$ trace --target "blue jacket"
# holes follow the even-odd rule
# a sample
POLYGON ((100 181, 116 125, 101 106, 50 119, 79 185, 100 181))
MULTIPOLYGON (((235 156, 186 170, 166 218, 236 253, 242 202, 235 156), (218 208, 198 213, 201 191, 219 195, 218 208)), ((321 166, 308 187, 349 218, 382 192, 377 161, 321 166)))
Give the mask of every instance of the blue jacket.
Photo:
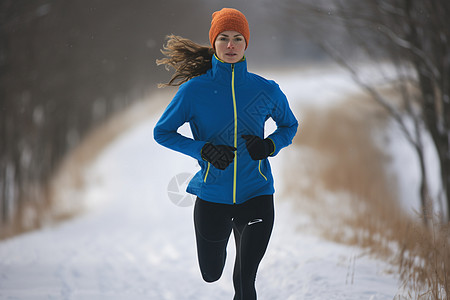
POLYGON ((239 204, 259 195, 269 195, 274 193, 274 184, 270 166, 268 159, 257 161, 252 160, 246 148, 245 140, 240 136, 245 135, 254 135, 264 138, 264 125, 267 119, 271 117, 277 125, 277 129, 267 137, 274 141, 275 149, 271 156, 277 155, 281 149, 289 145, 297 131, 298 123, 290 108, 286 97, 275 82, 267 80, 255 74, 248 72, 246 59, 234 64, 222 62, 214 54, 211 68, 204 74, 194 78, 181 85, 178 91, 154 128, 154 138, 159 144, 197 159, 201 169, 191 180, 186 191, 206 201, 228 204, 239 204), (201 158, 201 150, 206 142, 218 145, 229 145, 237 148, 234 161, 224 170, 220 170, 201 158), (180 135, 176 130, 186 122, 190 123, 193 139, 180 135))

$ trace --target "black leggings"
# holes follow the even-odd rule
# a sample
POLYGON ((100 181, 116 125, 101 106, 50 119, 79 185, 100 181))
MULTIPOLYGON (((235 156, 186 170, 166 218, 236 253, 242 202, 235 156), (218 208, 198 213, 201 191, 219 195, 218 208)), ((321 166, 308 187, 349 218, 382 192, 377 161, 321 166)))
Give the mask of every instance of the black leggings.
POLYGON ((213 203, 197 198, 194 210, 194 220, 196 236, 199 266, 204 280, 208 282, 214 282, 220 278, 224 268, 226 257, 226 248, 232 229, 236 242, 236 257, 233 275, 233 280, 235 292, 234 300, 256 300, 255 280, 258 267, 265 253, 273 227, 274 217, 273 195, 265 195, 253 198, 242 204, 232 205, 213 203))

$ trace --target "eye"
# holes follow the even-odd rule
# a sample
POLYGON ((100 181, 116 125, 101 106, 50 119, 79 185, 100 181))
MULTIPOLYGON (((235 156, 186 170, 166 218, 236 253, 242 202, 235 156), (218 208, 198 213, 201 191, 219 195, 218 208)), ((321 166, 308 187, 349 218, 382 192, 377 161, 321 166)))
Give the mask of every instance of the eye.
POLYGON ((244 39, 242 37, 238 37, 234 39, 236 40, 234 41, 240 42, 244 39))

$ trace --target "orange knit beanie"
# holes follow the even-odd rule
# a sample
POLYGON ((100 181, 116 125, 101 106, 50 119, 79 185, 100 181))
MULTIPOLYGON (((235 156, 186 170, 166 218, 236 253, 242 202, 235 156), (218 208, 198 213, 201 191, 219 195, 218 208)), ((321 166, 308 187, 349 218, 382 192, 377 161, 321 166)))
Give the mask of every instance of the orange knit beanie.
POLYGON ((214 12, 212 15, 211 28, 210 26, 209 36, 210 42, 213 48, 215 48, 214 44, 217 37, 221 32, 228 31, 236 31, 243 35, 246 42, 246 49, 249 42, 250 32, 248 23, 244 14, 237 10, 232 8, 223 8, 222 10, 214 12))

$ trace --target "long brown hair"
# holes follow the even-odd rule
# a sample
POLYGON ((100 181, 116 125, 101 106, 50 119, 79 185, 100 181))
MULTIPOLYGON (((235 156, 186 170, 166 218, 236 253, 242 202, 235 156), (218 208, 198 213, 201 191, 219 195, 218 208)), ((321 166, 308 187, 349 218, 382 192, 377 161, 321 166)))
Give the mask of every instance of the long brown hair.
POLYGON ((178 86, 194 77, 198 76, 207 72, 212 66, 212 57, 215 51, 212 47, 200 45, 188 39, 174 35, 168 35, 166 44, 161 51, 166 57, 161 59, 156 60, 157 65, 165 65, 166 70, 175 69, 175 72, 169 82, 164 84, 159 84, 158 87, 173 86, 178 86))

